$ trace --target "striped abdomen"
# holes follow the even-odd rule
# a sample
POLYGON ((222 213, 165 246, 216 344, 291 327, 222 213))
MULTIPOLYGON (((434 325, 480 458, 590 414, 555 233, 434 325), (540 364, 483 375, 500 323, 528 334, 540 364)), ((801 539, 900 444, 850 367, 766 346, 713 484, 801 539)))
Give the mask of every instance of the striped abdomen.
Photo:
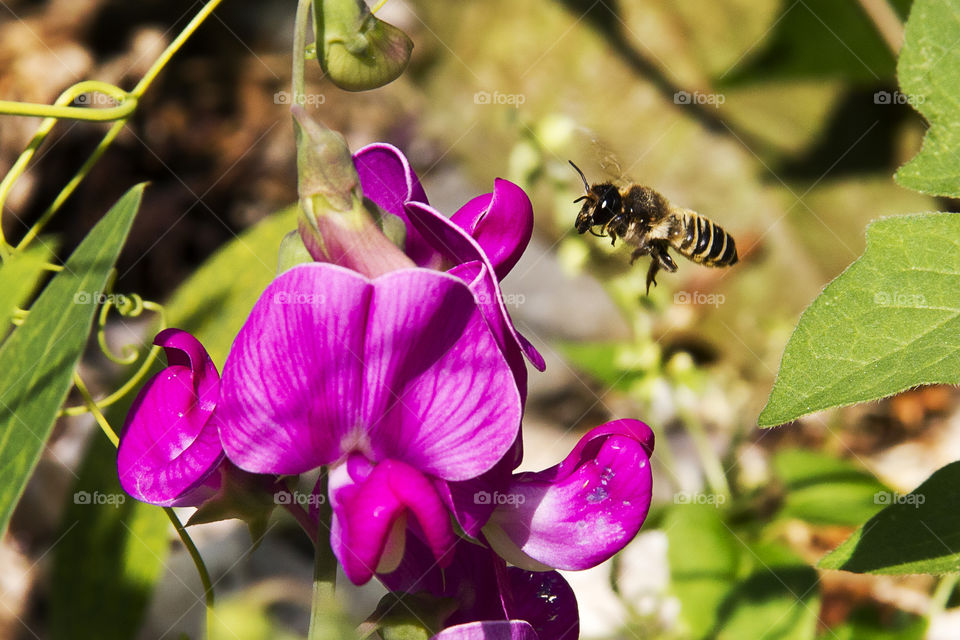
POLYGON ((717 224, 706 218, 690 211, 686 211, 683 215, 683 231, 672 244, 682 255, 695 262, 710 266, 719 267, 730 266, 738 262, 738 257, 734 238, 717 224))

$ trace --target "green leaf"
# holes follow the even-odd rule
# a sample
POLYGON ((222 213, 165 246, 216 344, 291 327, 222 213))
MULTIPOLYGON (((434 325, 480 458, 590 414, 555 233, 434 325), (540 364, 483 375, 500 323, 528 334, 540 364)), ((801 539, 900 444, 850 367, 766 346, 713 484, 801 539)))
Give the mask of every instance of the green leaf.
POLYGON ((0 291, 4 292, 0 300, 0 341, 6 336, 8 327, 16 307, 23 306, 38 283, 43 271, 44 264, 51 258, 53 248, 45 244, 39 243, 19 253, 0 266, 0 291))
POLYGON ((191 332, 199 339, 221 371, 232 342, 260 294, 277 274, 278 250, 285 235, 297 226, 297 207, 295 206, 272 215, 260 222, 220 249, 199 268, 175 293, 166 306, 170 325, 191 332))
POLYGON ((885 499, 888 506, 868 521, 836 549, 821 560, 818 567, 826 569, 838 569, 859 573, 894 574, 943 574, 960 571, 960 512, 957 508, 958 493, 960 485, 960 462, 954 462, 938 470, 919 487, 907 495, 888 494, 885 499))
POLYGON ((58 411, 71 387, 73 371, 85 345, 97 306, 93 302, 106 285, 109 274, 122 247, 140 203, 144 185, 138 185, 127 192, 89 233, 34 303, 26 320, 0 347, 0 535, 5 530, 13 509, 46 442, 58 411))
POLYGON ((50 631, 52 639, 95 638, 102 640, 128 640, 136 637, 156 582, 162 573, 169 546, 169 522, 162 509, 136 501, 125 494, 119 484, 116 468, 116 450, 102 434, 95 433, 64 515, 54 553, 49 611, 50 631))
POLYGON ((960 382, 960 254, 957 250, 960 237, 960 213, 928 213, 876 220, 867 230, 867 251, 823 291, 805 311, 787 345, 772 393, 757 422, 762 426, 775 426, 818 410, 881 398, 921 384, 960 382))
POLYGON ((668 511, 663 526, 668 538, 668 560, 671 572, 672 590, 681 603, 680 615, 690 636, 694 638, 705 638, 714 628, 723 602, 734 585, 740 560, 740 549, 732 533, 724 523, 717 508, 707 505, 676 505, 668 511))
POLYGON ((960 110, 956 98, 957 88, 960 84, 960 50, 955 46, 960 37, 960 5, 946 0, 916 0, 906 26, 904 43, 898 65, 898 75, 901 88, 909 97, 909 101, 922 113, 929 123, 921 151, 897 172, 896 181, 903 186, 929 194, 956 197, 960 195, 960 110))
MULTIPOLYGON (((764 44, 752 58, 742 63, 723 79, 726 83, 754 82, 758 79, 838 78, 848 81, 871 84, 893 76, 895 63, 894 56, 868 17, 856 2, 838 2, 834 0, 805 0, 801 2, 786 0, 782 3, 783 11, 775 18, 771 33, 764 44)), ((892 3, 899 14, 904 16, 910 4, 910 0, 896 0, 892 3)))
POLYGON ((812 640, 815 636, 819 618, 820 602, 817 572, 781 545, 768 544, 752 547, 750 556, 757 567, 732 590, 721 606, 716 637, 719 640, 737 640, 745 638, 760 640, 812 640))
POLYGON ((799 449, 786 449, 774 454, 773 465, 775 472, 785 486, 786 494, 778 516, 804 520, 815 524, 859 526, 883 507, 879 497, 887 494, 887 488, 869 472, 852 463, 822 453, 799 449))

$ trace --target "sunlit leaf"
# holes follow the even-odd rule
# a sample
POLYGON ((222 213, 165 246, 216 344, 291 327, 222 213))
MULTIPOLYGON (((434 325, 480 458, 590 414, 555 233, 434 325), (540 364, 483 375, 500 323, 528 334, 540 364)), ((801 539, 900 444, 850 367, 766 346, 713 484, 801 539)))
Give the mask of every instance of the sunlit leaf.
POLYGON ((903 186, 934 195, 960 196, 960 129, 957 125, 960 120, 960 106, 956 101, 957 89, 960 84, 960 49, 955 45, 960 38, 960 4, 947 0, 916 0, 905 29, 905 39, 898 65, 898 77, 902 90, 909 96, 909 100, 924 116, 930 124, 920 152, 897 172, 896 179, 903 186))
POLYGON ((757 421, 762 426, 779 425, 814 411, 880 398, 924 383, 955 383, 960 381, 960 257, 960 214, 930 213, 877 220, 868 228, 866 253, 833 281, 803 314, 786 347, 780 370, 767 404, 757 421))
POLYGON ((26 250, 18 253, 12 258, 0 265, 0 290, 3 294, 0 298, 0 342, 7 335, 8 327, 16 307, 24 304, 30 294, 38 284, 40 277, 43 273, 43 265, 51 258, 52 248, 48 244, 38 243, 26 250))
POLYGON ((0 347, 0 534, 5 530, 13 509, 43 449, 58 411, 71 387, 73 371, 85 345, 97 306, 94 302, 103 290, 138 209, 144 187, 140 184, 127 192, 89 233, 33 304, 26 320, 0 347))
POLYGON ((819 566, 825 569, 838 569, 859 573, 896 574, 914 574, 918 573, 941 574, 957 572, 960 568, 960 512, 957 508, 958 493, 960 493, 960 462, 954 462, 938 470, 915 490, 905 495, 890 493, 885 501, 889 505, 867 522, 835 550, 822 559, 819 566))

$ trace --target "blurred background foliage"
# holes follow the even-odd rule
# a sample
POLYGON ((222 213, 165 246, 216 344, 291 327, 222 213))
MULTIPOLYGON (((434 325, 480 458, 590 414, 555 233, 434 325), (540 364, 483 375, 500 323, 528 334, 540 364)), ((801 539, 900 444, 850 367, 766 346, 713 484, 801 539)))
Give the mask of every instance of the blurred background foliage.
MULTIPOLYGON (((448 214, 503 176, 525 187, 534 204, 536 231, 530 249, 503 285, 517 327, 546 355, 548 371, 532 377, 525 427, 528 470, 560 461, 581 432, 612 417, 641 417, 657 431, 655 508, 641 536, 614 561, 569 578, 579 595, 584 638, 948 638, 960 635, 951 578, 868 576, 814 569, 817 561, 886 503, 960 455, 960 425, 954 388, 929 387, 875 403, 815 415, 776 430, 760 431, 755 425, 798 314, 828 282, 863 252, 866 223, 877 217, 929 210, 956 210, 956 205, 898 187, 890 177, 917 150, 926 125, 898 95, 891 41, 909 10, 910 0, 892 0, 884 20, 871 0, 526 0, 390 0, 378 14, 406 31, 416 43, 410 68, 397 82, 374 92, 347 95, 324 80, 318 66, 308 69, 308 108, 357 148, 371 141, 390 141, 408 154, 434 205, 448 214), (712 270, 684 261, 644 297, 645 264, 630 268, 629 251, 573 230, 582 185, 566 161, 575 161, 591 180, 634 179, 722 224, 737 240, 742 262, 730 270, 712 270)), ((295 170, 288 88, 293 5, 228 0, 171 63, 124 132, 49 229, 61 256, 67 256, 104 210, 135 182, 151 182, 120 263, 115 289, 167 302, 170 322, 196 333, 220 366, 245 315, 275 271, 278 240, 294 226, 295 170)), ((157 518, 141 509, 73 505, 75 490, 116 491, 103 465, 112 465, 88 419, 62 420, 3 542, 1 637, 71 637, 71 619, 94 618, 117 638, 200 637, 199 583, 172 534, 156 539, 157 518), (124 565, 93 573, 82 568, 118 552, 125 547, 124 565), (78 589, 101 596, 70 603, 78 589)), ((129 84, 199 7, 185 1, 9 0, 0 30, 0 97, 49 103, 65 86, 86 77, 129 84)), ((221 596, 214 638, 299 638, 305 629, 311 566, 309 545, 292 523, 278 516, 254 550, 246 530, 232 525, 203 525, 193 530, 221 596)), ((3 211, 4 231, 16 241, 97 142, 99 124, 60 123, 3 211)), ((6 118, 0 131, 0 170, 9 167, 37 125, 34 120, 6 118)), ((92 348, 81 366, 84 377, 101 394, 116 387, 125 374, 92 348)), ((111 345, 149 345, 155 324, 117 317, 107 328, 111 345)), ((380 593, 343 587, 346 614, 357 625, 380 593)))

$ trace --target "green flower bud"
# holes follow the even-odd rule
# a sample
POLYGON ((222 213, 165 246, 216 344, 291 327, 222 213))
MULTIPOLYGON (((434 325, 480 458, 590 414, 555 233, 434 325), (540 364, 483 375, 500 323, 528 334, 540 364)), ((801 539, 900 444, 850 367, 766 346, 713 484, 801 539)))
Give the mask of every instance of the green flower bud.
POLYGON ((334 84, 343 89, 351 91, 369 90, 383 86, 399 77, 408 64, 413 44, 405 32, 375 17, 362 0, 314 0, 314 11, 318 48, 318 58, 322 68, 334 84))
POLYGON ((310 118, 302 106, 294 105, 291 109, 296 134, 300 215, 298 227, 303 244, 314 260, 338 264, 372 277, 391 271, 415 266, 399 247, 388 238, 378 226, 366 205, 351 154, 343 137, 310 118))

